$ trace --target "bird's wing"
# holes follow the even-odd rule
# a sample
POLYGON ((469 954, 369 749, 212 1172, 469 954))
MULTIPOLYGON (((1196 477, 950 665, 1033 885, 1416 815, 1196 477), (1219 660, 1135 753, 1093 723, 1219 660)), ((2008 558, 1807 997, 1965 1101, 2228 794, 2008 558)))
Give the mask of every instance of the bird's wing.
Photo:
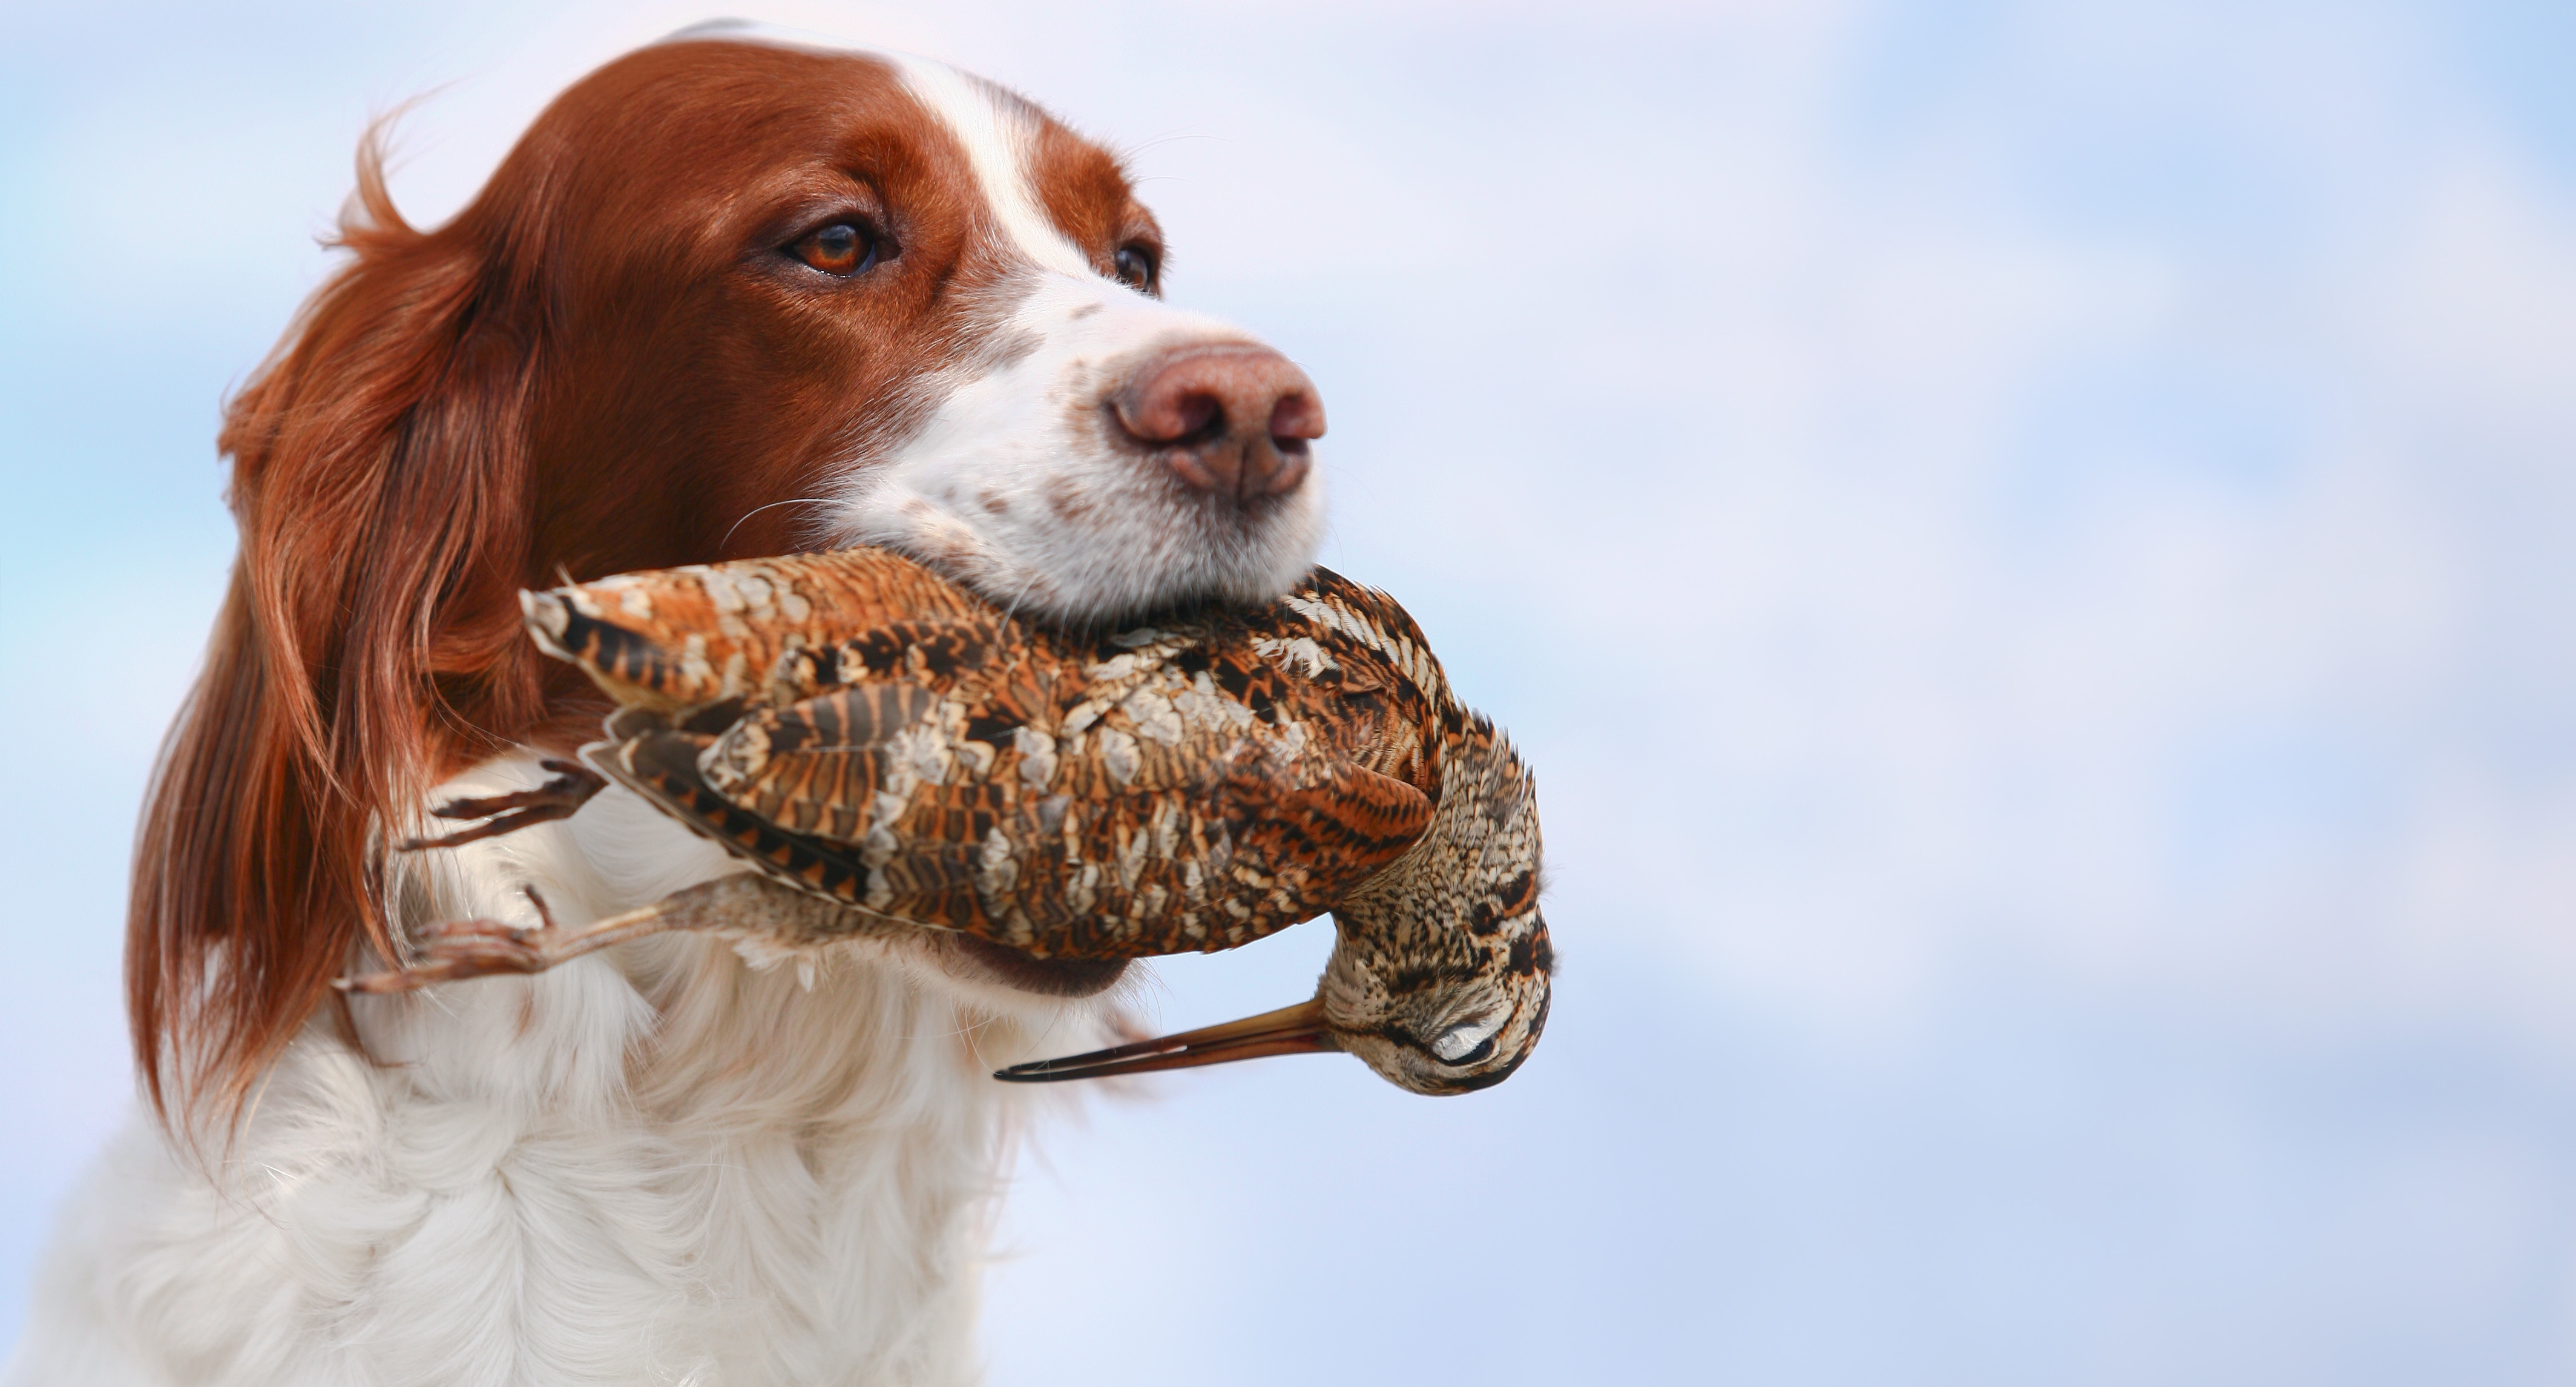
POLYGON ((764 694, 763 684, 802 655, 827 650, 857 635, 910 624, 991 624, 989 605, 909 560, 886 551, 865 548, 638 572, 521 595, 527 629, 541 649, 582 669, 620 704, 675 714, 731 698, 764 694))
POLYGON ((699 764, 715 737, 662 727, 648 728, 583 748, 584 758, 595 768, 647 799, 675 821, 716 842, 775 881, 847 905, 861 905, 868 871, 852 846, 792 831, 740 805, 708 784, 699 764))
POLYGON ((1431 803, 1418 789, 1258 723, 1222 731, 1202 726, 1173 746, 1143 739, 1020 737, 1020 728, 914 684, 847 686, 788 706, 757 709, 717 736, 657 728, 601 749, 600 767, 775 879, 882 916, 971 933, 1045 957, 1129 957, 1230 948, 1323 913, 1409 848, 1431 821, 1431 803))
POLYGON ((734 721, 710 742, 698 761, 708 785, 738 807, 793 832, 855 846, 882 814, 879 795, 904 796, 927 770, 935 779, 947 779, 937 759, 941 751, 956 756, 939 735, 946 702, 939 693, 911 682, 893 681, 843 686, 787 705, 758 708, 734 721))
POLYGON ((1427 831, 1435 810, 1430 798, 1413 785, 1330 754, 1310 757, 1313 767, 1293 776, 1273 776, 1268 786, 1230 785, 1228 798, 1249 811, 1242 832, 1243 849, 1276 863, 1293 864, 1307 877, 1315 894, 1335 901, 1400 857, 1427 831))

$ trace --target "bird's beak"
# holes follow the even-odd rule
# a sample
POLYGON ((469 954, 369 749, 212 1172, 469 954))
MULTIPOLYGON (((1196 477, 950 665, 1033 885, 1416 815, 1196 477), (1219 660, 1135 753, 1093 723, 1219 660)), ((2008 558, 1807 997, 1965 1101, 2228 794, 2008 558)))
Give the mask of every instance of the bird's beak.
POLYGON ((1287 1008, 1202 1029, 1058 1059, 1029 1062, 997 1071, 994 1077, 1007 1082, 1049 1082, 1199 1066, 1273 1055, 1337 1051, 1338 1047, 1328 1029, 1320 997, 1287 1008))

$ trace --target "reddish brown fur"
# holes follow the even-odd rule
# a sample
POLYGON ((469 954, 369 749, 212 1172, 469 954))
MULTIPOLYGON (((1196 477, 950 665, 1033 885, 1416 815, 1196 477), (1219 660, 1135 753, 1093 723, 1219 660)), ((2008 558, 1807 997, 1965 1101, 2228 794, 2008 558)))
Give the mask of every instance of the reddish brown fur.
MULTIPOLYGON (((141 825, 129 926, 127 983, 133 1038, 153 1100, 236 1110, 261 1069, 312 1014, 362 938, 391 956, 369 835, 402 819, 430 785, 514 743, 565 748, 591 728, 600 706, 573 669, 541 658, 520 636, 516 589, 629 570, 795 550, 807 533, 801 506, 832 469, 897 442, 928 406, 926 371, 976 348, 980 298, 1012 265, 954 143, 874 60, 722 42, 680 42, 643 50, 591 74, 543 113, 471 205, 443 227, 414 230, 390 203, 372 136, 359 155, 359 204, 339 238, 353 259, 310 301, 229 412, 218 445, 229 458, 241 549, 200 680, 173 731, 141 825), (779 251, 802 231, 846 214, 872 219, 900 248, 879 274, 821 284, 779 251)), ((1125 238, 1159 239, 1111 157, 1049 123, 1036 172, 1048 213, 1103 269, 1125 238)))
POLYGON ((1032 182, 1039 202, 1051 220, 1093 257, 1094 268, 1104 275, 1116 276, 1113 255, 1120 246, 1135 245, 1146 248, 1157 265, 1169 263, 1159 223, 1133 198, 1127 173, 1121 161, 1050 119, 1035 142, 1032 182))

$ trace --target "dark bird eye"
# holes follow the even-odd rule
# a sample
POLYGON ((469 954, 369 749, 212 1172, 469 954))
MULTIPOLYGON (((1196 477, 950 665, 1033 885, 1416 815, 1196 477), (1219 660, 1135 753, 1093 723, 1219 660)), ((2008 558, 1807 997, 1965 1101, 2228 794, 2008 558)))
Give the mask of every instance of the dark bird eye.
POLYGON ((851 223, 843 222, 829 225, 809 233, 790 247, 790 252, 807 265, 819 271, 841 277, 852 276, 874 264, 878 258, 876 240, 865 229, 851 223))
POLYGON ((1113 257, 1118 279, 1140 292, 1149 293, 1154 291, 1158 264, 1153 252, 1143 245, 1130 244, 1119 249, 1113 257))
POLYGON ((1489 1021, 1482 1020, 1450 1027, 1431 1044, 1432 1053, 1443 1063, 1454 1067, 1474 1064, 1488 1057, 1493 1050, 1495 1035, 1500 1028, 1489 1021))

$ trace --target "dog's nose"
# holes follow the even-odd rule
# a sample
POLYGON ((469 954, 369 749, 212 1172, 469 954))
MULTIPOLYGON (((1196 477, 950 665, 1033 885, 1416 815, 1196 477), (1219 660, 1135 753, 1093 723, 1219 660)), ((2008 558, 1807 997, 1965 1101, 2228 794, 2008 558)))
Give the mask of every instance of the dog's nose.
POLYGON ((1293 491, 1312 469, 1309 442, 1326 432, 1321 400, 1306 374, 1277 351, 1254 344, 1201 344, 1170 349, 1147 359, 1110 401, 1121 428, 1152 450, 1189 486, 1240 503, 1293 491))

